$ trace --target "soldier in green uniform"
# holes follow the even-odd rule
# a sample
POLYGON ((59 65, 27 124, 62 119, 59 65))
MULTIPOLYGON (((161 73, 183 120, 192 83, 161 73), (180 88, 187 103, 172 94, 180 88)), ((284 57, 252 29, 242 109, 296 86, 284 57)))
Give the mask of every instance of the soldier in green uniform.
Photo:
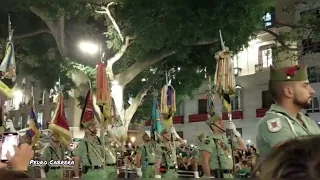
MULTIPOLYGON (((206 123, 211 129, 213 134, 207 137, 204 143, 200 147, 202 158, 202 166, 204 173, 204 177, 226 178, 233 178, 233 162, 232 151, 231 146, 223 128, 224 128, 222 120, 220 116, 215 116, 206 121, 206 123)), ((237 130, 233 122, 229 122, 227 129, 232 130, 235 136, 232 140, 234 150, 237 149, 245 150, 246 147, 242 139, 240 134, 237 130)))
POLYGON ((106 154, 105 158, 106 164, 105 170, 107 174, 107 178, 117 178, 118 174, 117 172, 117 168, 116 164, 117 160, 116 148, 115 146, 116 142, 110 137, 107 135, 106 137, 105 135, 106 146, 105 148, 106 154))
POLYGON ((80 162, 82 162, 82 178, 87 179, 100 179, 107 178, 107 172, 104 168, 105 162, 104 155, 103 153, 105 152, 103 146, 102 146, 100 138, 96 136, 97 134, 96 121, 95 123, 93 118, 91 121, 84 123, 82 122, 85 128, 85 137, 78 143, 77 147, 74 151, 75 161, 75 165, 74 170, 75 174, 75 178, 79 178, 79 172, 80 162))
POLYGON ((46 178, 62 178, 63 176, 63 171, 62 167, 57 164, 50 164, 50 161, 59 161, 64 160, 65 150, 65 148, 60 144, 56 135, 54 134, 52 134, 50 138, 50 145, 46 147, 42 155, 41 160, 45 161, 48 163, 44 168, 44 170, 46 174, 46 178))
POLYGON ((195 147, 193 148, 191 153, 192 159, 191 158, 192 167, 194 171, 194 176, 195 178, 199 178, 199 175, 198 166, 201 165, 202 158, 201 154, 200 149, 203 143, 205 138, 205 135, 206 134, 202 133, 201 134, 197 136, 197 146, 199 147, 195 147))
POLYGON ((270 65, 270 71, 269 90, 274 99, 276 104, 271 105, 265 116, 258 122, 258 131, 256 139, 258 151, 262 157, 265 157, 272 149, 289 140, 300 136, 316 134, 320 134, 319 128, 316 122, 312 120, 299 111, 302 109, 307 109, 310 105, 312 96, 315 92, 313 88, 309 84, 307 72, 307 67, 295 66, 291 67, 279 68, 277 69, 270 65))
POLYGON ((137 151, 136 158, 136 162, 137 168, 136 168, 138 176, 144 178, 154 178, 155 176, 155 167, 154 169, 155 160, 154 145, 155 144, 151 143, 150 136, 150 132, 146 131, 142 136, 143 142, 145 142, 141 145, 139 147, 137 151))
POLYGON ((171 151, 172 151, 172 146, 170 140, 168 131, 165 128, 161 133, 162 144, 157 144, 155 150, 156 166, 156 173, 155 178, 162 178, 160 177, 167 178, 178 178, 178 174, 176 168, 175 160, 174 157, 175 157, 171 151))

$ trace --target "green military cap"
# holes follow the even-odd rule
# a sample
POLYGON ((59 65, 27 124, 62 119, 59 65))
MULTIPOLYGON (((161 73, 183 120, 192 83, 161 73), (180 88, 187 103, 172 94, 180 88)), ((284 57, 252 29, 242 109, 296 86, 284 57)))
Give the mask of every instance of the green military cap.
POLYGON ((214 116, 212 117, 205 122, 209 127, 214 123, 222 119, 221 118, 220 116, 214 116))
POLYGON ((165 134, 169 134, 167 130, 165 129, 163 129, 160 134, 162 135, 165 134))
POLYGON ((307 70, 307 66, 300 66, 298 65, 289 67, 279 68, 275 68, 275 67, 271 65, 270 68, 270 82, 274 82, 293 81, 304 81, 308 80, 307 70))

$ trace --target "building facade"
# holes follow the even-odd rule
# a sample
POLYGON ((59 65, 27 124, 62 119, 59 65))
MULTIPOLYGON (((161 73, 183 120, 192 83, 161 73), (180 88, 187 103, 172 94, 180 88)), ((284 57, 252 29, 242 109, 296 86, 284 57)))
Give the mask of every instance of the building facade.
MULTIPOLYGON (((317 92, 314 95, 311 108, 306 110, 309 115, 320 123, 320 109, 319 105, 320 91, 320 63, 316 60, 320 58, 320 44, 306 44, 302 46, 302 51, 287 51, 273 55, 273 45, 276 43, 275 36, 267 32, 260 32, 257 37, 249 42, 249 46, 237 54, 233 56, 234 68, 236 76, 237 90, 236 96, 232 100, 232 119, 244 139, 248 143, 255 143, 257 131, 257 124, 260 118, 264 116, 270 105, 274 103, 272 98, 268 91, 269 70, 269 66, 273 65, 277 67, 282 67, 291 66, 299 64, 309 64, 308 71, 311 84, 317 92), (300 54, 299 63, 296 59, 300 54)), ((185 99, 180 108, 182 113, 174 118, 174 126, 181 136, 191 143, 196 143, 196 136, 203 132, 209 134, 210 130, 204 123, 207 119, 207 95, 208 85, 204 85, 198 91, 194 99, 185 99)), ((312 7, 320 7, 320 3, 316 6, 313 0, 310 4, 298 5, 295 11, 289 12, 282 11, 284 8, 292 6, 295 2, 290 0, 277 1, 276 8, 273 9, 263 17, 265 28, 276 33, 291 31, 288 27, 273 23, 276 22, 282 22, 279 24, 293 24, 300 19, 303 12, 310 10, 310 5, 312 7)), ((216 95, 215 100, 215 110, 218 114, 220 111, 225 124, 228 124, 228 114, 222 110, 222 101, 216 95)), ((150 126, 150 122, 146 122, 146 127, 150 126)), ((305 39, 298 43, 306 41, 305 39)))

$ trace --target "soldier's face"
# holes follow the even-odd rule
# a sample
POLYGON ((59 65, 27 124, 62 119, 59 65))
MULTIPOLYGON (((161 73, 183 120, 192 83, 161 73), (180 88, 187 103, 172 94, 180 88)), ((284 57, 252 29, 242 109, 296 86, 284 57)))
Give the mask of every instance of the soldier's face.
POLYGON ((90 129, 92 134, 96 135, 97 134, 97 130, 96 123, 92 125, 88 128, 90 129))
POLYGON ((313 95, 315 92, 313 88, 310 85, 308 81, 298 81, 293 87, 294 94, 293 99, 293 103, 305 109, 307 109, 309 108, 311 104, 311 100, 313 95))

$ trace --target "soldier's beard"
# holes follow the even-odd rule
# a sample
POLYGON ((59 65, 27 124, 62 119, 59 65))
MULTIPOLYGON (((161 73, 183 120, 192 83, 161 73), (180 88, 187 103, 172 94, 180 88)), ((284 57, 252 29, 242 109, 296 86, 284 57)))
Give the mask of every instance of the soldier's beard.
POLYGON ((311 105, 312 104, 308 101, 309 99, 308 100, 303 102, 304 101, 301 101, 296 98, 295 98, 293 102, 294 104, 304 109, 309 109, 311 105))

